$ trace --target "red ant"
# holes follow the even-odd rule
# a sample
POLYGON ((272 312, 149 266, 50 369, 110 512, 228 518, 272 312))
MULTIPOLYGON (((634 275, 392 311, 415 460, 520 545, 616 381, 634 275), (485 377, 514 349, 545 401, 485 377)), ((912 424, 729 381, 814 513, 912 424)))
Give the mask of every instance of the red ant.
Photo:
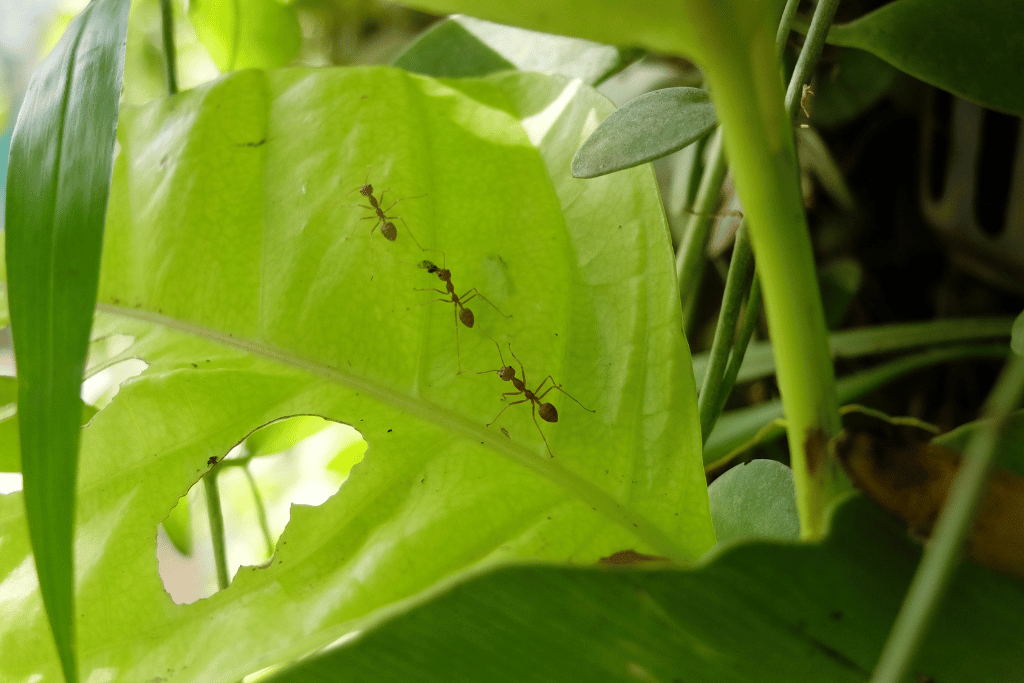
POLYGON ((434 291, 450 297, 450 299, 436 299, 424 303, 440 302, 453 303, 456 316, 455 326, 456 330, 457 351, 459 370, 457 374, 461 374, 461 352, 459 338, 459 321, 468 328, 474 328, 475 318, 473 312, 464 305, 473 298, 478 297, 486 302, 502 315, 506 317, 512 316, 502 313, 496 306, 474 288, 460 296, 456 294, 451 278, 450 270, 438 267, 427 259, 418 264, 418 267, 425 269, 428 273, 435 274, 446 285, 446 291, 434 288, 416 288, 416 291, 434 291))
MULTIPOLYGON (((545 443, 550 457, 554 457, 549 444, 536 418, 538 413, 544 421, 553 423, 558 421, 558 414, 554 404, 541 401, 553 389, 557 389, 590 413, 597 412, 587 408, 569 394, 548 375, 538 386, 535 390, 531 391, 525 386, 526 376, 524 366, 508 345, 510 352, 518 363, 522 373, 522 379, 518 378, 513 367, 505 365, 499 345, 495 342, 503 366, 496 371, 500 379, 511 382, 517 391, 502 393, 502 400, 507 402, 509 396, 524 395, 522 400, 507 403, 495 417, 486 427, 493 425, 507 408, 521 403, 530 402, 533 420, 545 443), (552 385, 541 391, 544 386, 550 380, 552 385)), ((485 374, 493 371, 487 370, 476 374, 485 374)))
POLYGON ((374 211, 375 215, 362 218, 361 220, 376 220, 369 232, 371 258, 371 269, 372 271, 374 257, 372 236, 379 224, 381 234, 389 241, 394 242, 397 237, 397 229, 392 220, 397 219, 402 221, 410 237, 421 251, 428 251, 423 248, 415 237, 408 225, 401 216, 388 216, 387 213, 398 203, 407 199, 413 199, 423 197, 424 195, 399 199, 395 201, 385 209, 381 208, 385 191, 381 192, 381 199, 380 203, 374 195, 374 187, 368 183, 369 173, 363 185, 358 188, 360 194, 368 199, 370 205, 354 205, 374 211))

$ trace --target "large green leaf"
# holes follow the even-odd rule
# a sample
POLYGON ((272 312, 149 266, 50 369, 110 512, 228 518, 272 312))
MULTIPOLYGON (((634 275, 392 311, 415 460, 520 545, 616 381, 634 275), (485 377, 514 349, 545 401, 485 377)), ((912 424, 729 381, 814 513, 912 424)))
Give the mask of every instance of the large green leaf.
POLYGON ((1001 0, 947 0, 937 3, 932 0, 897 0, 849 24, 832 26, 828 40, 833 44, 866 50, 918 79, 989 107, 1024 116, 1024 91, 1018 84, 1020 74, 1024 69, 1024 3, 1001 0))
MULTIPOLYGON (((473 580, 373 630, 353 642, 268 679, 273 683, 326 683, 336 681, 431 683, 606 681, 656 681, 781 683, 867 681, 921 552, 901 527, 864 498, 858 497, 838 510, 829 538, 821 545, 751 543, 729 549, 705 566, 693 570, 525 567, 507 568, 473 580)), ((1020 613, 1024 606, 1024 584, 971 564, 960 570, 913 667, 913 681, 1018 682, 1024 657, 1020 642, 1020 613)))
POLYGON ((73 533, 81 403, 79 398, 95 301, 123 70, 128 8, 128 0, 95 0, 70 23, 59 43, 34 73, 12 136, 7 181, 5 225, 9 305, 19 384, 18 411, 26 518, 41 592, 66 681, 77 681, 73 533))
MULTIPOLYGON (((80 575, 83 667, 114 680, 233 680, 260 667, 307 653, 483 567, 529 559, 587 564, 624 548, 681 559, 698 556, 714 542, 702 470, 692 364, 681 330, 670 243, 654 179, 649 167, 586 183, 569 177, 571 154, 612 105, 579 82, 525 73, 445 83, 386 68, 239 72, 203 88, 123 114, 100 292, 103 309, 119 314, 100 331, 136 335, 130 354, 149 363, 84 429, 79 509, 81 552, 89 558, 80 575), (370 448, 335 496, 316 509, 296 507, 270 567, 241 570, 228 589, 195 604, 175 606, 162 589, 154 558, 156 525, 217 457, 262 424, 297 414, 317 414, 358 427, 370 448), (550 372, 592 415, 555 390, 546 396, 559 408, 558 424, 542 423, 554 457, 549 457, 526 405, 514 406, 489 430, 508 385, 492 373, 458 375, 453 305, 430 302, 440 281, 414 264, 425 257, 408 238, 409 229, 449 267, 458 293, 475 287, 511 318, 474 299, 477 328, 460 330, 461 363, 468 370, 497 369, 500 359, 489 334, 522 359, 531 389, 550 372), (397 205, 397 240, 390 244, 375 233, 371 264, 369 211, 354 206, 369 165, 375 196, 426 195, 397 205), (126 323, 124 315, 165 324, 178 332, 126 323)), ((52 656, 44 647, 17 496, 0 498, 0 597, 13 625, 0 634, 0 657, 16 680, 53 670, 52 656)))
POLYGON ((457 15, 437 24, 414 42, 393 64, 408 71, 439 77, 485 76, 501 71, 515 69, 576 77, 589 84, 596 84, 620 70, 639 55, 638 51, 621 49, 588 41, 540 33, 457 15))
POLYGON ((506 0, 413 0, 402 3, 442 15, 461 13, 499 23, 557 35, 578 37, 599 43, 623 46, 641 46, 663 52, 689 55, 702 60, 714 57, 725 45, 719 38, 736 39, 740 44, 755 33, 766 16, 776 15, 782 4, 777 0, 725 0, 710 4, 702 1, 655 0, 644 4, 642 8, 620 0, 594 0, 586 4, 585 11, 575 2, 552 2, 548 0, 520 0, 512 4, 506 0))

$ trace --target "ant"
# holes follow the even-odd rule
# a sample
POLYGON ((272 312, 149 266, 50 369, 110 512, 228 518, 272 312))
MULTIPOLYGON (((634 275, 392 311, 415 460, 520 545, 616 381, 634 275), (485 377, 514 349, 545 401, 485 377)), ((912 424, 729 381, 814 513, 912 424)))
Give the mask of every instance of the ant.
MULTIPOLYGON (((517 391, 502 393, 502 400, 507 402, 509 396, 516 396, 521 394, 525 397, 519 401, 508 402, 486 427, 493 425, 507 408, 521 403, 530 402, 533 420, 545 443, 550 457, 554 457, 549 444, 536 418, 538 413, 544 421, 553 423, 558 421, 558 414, 554 404, 541 401, 553 389, 557 389, 590 413, 597 412, 587 408, 569 394, 548 375, 533 391, 529 390, 526 385, 526 375, 524 366, 508 345, 509 351, 520 366, 522 374, 522 379, 518 378, 513 367, 505 365, 499 346, 495 340, 501 361, 502 367, 496 371, 500 379, 511 382, 517 391), (541 391, 544 386, 550 380, 552 385, 541 391)), ((476 374, 485 374, 493 371, 487 370, 476 374)), ((507 431, 501 430, 507 435, 507 431)))
POLYGON ((355 205, 375 212, 375 216, 366 216, 360 220, 376 220, 369 232, 371 258, 371 271, 373 267, 373 261, 374 257, 372 237, 379 224, 381 234, 389 241, 394 242, 397 237, 397 229, 392 220, 397 219, 402 221, 410 237, 421 251, 428 251, 423 248, 415 237, 408 225, 401 216, 388 216, 387 213, 398 203, 406 199, 413 199, 422 197, 427 195, 421 195, 399 199, 395 201, 386 208, 382 209, 381 206, 386 190, 381 192, 380 203, 374 195, 374 187, 368 182, 369 176, 369 171, 362 187, 357 188, 362 196, 368 199, 370 205, 355 205))
POLYGON ((450 297, 450 299, 436 299, 423 303, 441 302, 454 304, 454 310, 456 314, 455 324, 459 370, 457 374, 461 374, 461 352, 459 338, 459 321, 468 328, 473 328, 475 323, 475 317, 472 311, 464 305, 476 296, 485 301, 503 316, 511 318, 511 314, 504 314, 475 288, 469 290, 460 296, 456 294, 451 278, 450 269, 438 267, 429 260, 419 262, 418 267, 425 269, 428 273, 435 274, 446 285, 446 291, 434 288, 416 288, 416 291, 434 291, 450 297))

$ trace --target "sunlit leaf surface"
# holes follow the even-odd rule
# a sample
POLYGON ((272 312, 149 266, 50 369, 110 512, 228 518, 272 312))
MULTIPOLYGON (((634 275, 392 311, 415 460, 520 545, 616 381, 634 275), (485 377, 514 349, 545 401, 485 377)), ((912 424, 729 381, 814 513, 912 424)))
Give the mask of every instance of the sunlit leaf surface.
MULTIPOLYGON (((123 114, 100 289, 104 329, 137 337, 128 353, 149 363, 84 430, 78 535, 82 670, 116 680, 225 681, 308 652, 473 572, 504 563, 534 560, 587 564, 625 548, 680 559, 697 557, 714 542, 702 470, 691 360, 683 337, 667 230, 650 168, 589 182, 569 178, 570 156, 612 106, 580 83, 523 73, 455 84, 378 69, 240 72, 203 88, 123 114), (161 587, 155 556, 156 526, 209 465, 265 422, 296 414, 316 414, 357 427, 370 447, 337 494, 318 508, 296 507, 270 566, 241 570, 228 589, 191 605, 175 605, 161 587), (551 458, 525 404, 511 407, 488 429, 511 385, 498 379, 499 354, 485 333, 500 343, 506 364, 522 359, 530 389, 551 374, 588 412, 555 389, 544 397, 558 407, 558 423, 543 423, 551 458), (444 285, 416 263, 426 258, 448 266, 459 295, 474 287, 503 313, 474 298, 475 327, 458 330, 463 374, 459 375, 454 306, 427 289, 444 285), (396 197, 396 242, 374 233, 359 188, 368 177, 385 208, 396 197)), ((19 495, 0 497, 0 594, 10 626, 0 632, 0 656, 15 681, 55 668, 32 578, 19 495)))

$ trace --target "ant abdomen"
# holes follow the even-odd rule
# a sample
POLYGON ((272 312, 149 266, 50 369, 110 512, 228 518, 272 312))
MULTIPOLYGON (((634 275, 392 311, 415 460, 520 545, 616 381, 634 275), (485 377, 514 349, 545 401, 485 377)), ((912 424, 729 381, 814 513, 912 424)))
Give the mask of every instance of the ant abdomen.
POLYGON ((461 308, 459 314, 459 318, 464 325, 469 328, 473 328, 475 320, 473 312, 467 308, 461 308))
POLYGON ((397 236, 397 230, 394 224, 390 222, 385 222, 381 228, 381 233, 387 240, 391 241, 395 241, 397 236))
POLYGON ((558 414, 554 405, 550 403, 543 403, 538 411, 539 414, 542 419, 548 422, 558 422, 558 414))

